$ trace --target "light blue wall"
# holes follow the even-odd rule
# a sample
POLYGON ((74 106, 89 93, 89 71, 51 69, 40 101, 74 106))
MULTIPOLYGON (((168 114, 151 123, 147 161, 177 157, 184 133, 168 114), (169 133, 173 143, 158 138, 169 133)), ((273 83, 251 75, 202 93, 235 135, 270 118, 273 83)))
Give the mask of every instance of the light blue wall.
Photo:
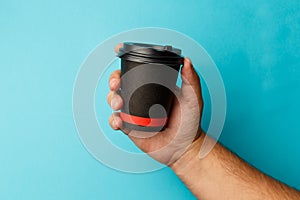
MULTIPOLYGON (((300 100, 300 4, 298 0, 248 1, 191 1, 158 0, 146 1, 68 1, 21 1, 0 1, 0 199, 195 199, 192 195, 169 169, 141 175, 126 174, 108 168, 99 163, 84 149, 77 135, 72 116, 72 91, 76 74, 81 64, 90 51, 98 44, 113 34, 136 27, 154 26, 169 28, 185 33, 203 45, 217 64, 224 80, 228 99, 228 113, 224 130, 221 139, 222 143, 258 168, 300 190, 300 130, 299 126, 300 100)), ((104 98, 99 104, 107 106, 104 98)), ((119 134, 119 140, 127 138, 119 134)))

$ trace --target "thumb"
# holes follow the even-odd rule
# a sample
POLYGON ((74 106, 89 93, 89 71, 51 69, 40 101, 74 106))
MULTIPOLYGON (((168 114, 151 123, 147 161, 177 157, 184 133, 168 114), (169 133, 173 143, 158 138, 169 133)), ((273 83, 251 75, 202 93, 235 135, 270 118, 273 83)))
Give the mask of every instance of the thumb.
POLYGON ((185 100, 189 102, 196 102, 196 104, 198 99, 198 104, 202 103, 202 94, 201 90, 200 79, 192 64, 191 60, 189 58, 185 58, 184 60, 184 64, 181 71, 182 82, 182 86, 181 91, 183 100, 185 100), (197 98, 196 100, 195 98, 196 96, 197 98))

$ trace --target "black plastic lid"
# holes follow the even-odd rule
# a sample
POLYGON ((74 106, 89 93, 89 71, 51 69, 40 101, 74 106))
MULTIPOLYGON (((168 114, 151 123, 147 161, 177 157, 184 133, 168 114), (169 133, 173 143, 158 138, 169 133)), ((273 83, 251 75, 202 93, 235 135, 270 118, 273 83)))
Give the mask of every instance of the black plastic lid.
POLYGON ((125 42, 117 55, 119 57, 123 59, 132 61, 136 62, 147 63, 151 63, 172 64, 179 64, 179 65, 183 64, 183 58, 181 54, 181 50, 168 45, 165 46, 161 45, 148 44, 138 43, 125 42))

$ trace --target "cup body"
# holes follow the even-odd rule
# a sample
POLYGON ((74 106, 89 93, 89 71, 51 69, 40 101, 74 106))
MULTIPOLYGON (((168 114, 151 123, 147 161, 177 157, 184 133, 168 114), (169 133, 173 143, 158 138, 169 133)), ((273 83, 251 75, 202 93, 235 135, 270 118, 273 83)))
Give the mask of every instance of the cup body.
POLYGON ((125 51, 118 55, 121 59, 121 86, 119 93, 123 100, 123 107, 121 110, 120 116, 123 122, 123 128, 134 130, 150 132, 155 132, 164 130, 167 125, 174 98, 174 91, 179 71, 182 64, 182 57, 177 54, 171 54, 168 51, 155 49, 151 46, 144 47, 129 51, 125 51), (148 57, 145 60, 145 54, 136 54, 136 52, 145 53, 145 48, 148 57), (155 51, 155 55, 148 53, 149 47, 151 51, 155 51))

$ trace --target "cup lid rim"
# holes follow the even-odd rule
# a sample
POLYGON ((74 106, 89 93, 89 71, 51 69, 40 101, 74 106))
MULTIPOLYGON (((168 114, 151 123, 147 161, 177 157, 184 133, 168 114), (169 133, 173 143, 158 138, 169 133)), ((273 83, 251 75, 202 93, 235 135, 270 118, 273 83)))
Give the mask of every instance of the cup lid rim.
POLYGON ((132 54, 150 57, 158 58, 158 57, 171 59, 172 58, 177 59, 182 56, 181 54, 181 50, 170 45, 164 45, 150 44, 142 43, 128 42, 124 42, 122 48, 120 48, 119 52, 116 56, 121 57, 125 54, 132 54))

